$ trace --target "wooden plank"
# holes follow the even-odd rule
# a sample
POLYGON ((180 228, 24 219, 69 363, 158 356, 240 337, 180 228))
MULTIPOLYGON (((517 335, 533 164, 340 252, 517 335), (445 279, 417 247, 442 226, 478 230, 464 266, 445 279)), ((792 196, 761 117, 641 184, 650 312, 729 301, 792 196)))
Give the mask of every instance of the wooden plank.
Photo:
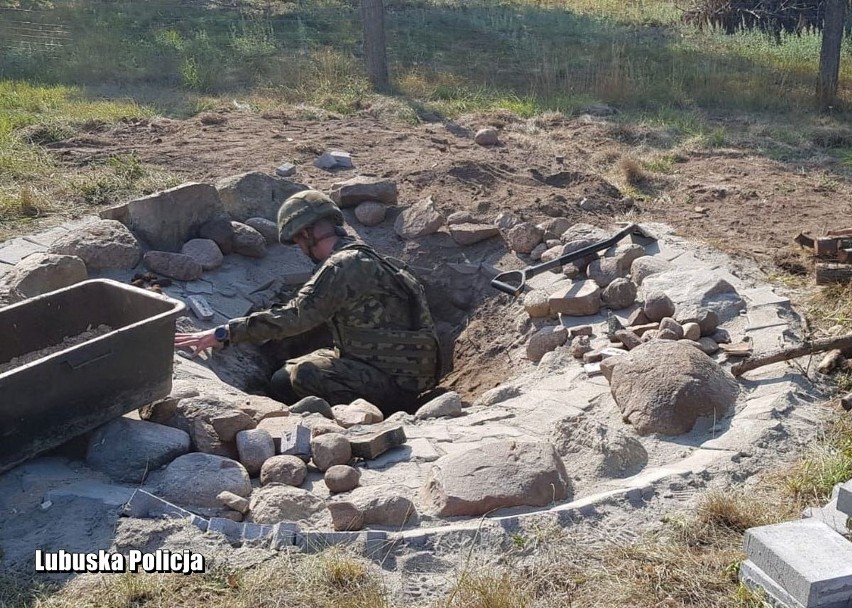
POLYGON ((826 233, 825 236, 830 237, 835 237, 852 236, 852 228, 841 229, 831 230, 826 233))
POLYGON ((837 283, 847 283, 852 282, 852 265, 831 263, 816 263, 816 285, 825 285, 837 283))

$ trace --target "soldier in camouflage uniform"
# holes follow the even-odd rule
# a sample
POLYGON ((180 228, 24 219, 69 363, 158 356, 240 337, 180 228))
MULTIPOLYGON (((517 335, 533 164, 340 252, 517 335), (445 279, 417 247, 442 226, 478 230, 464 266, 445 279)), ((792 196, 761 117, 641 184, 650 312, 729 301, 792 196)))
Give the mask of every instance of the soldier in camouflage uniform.
POLYGON ((375 404, 388 414, 413 407, 417 395, 436 386, 440 372, 437 339, 423 288, 402 263, 384 257, 345 234, 342 214, 333 201, 319 191, 303 191, 285 201, 278 213, 279 240, 283 243, 295 243, 319 265, 310 281, 287 303, 231 321, 212 332, 177 335, 176 346, 201 349, 226 341, 237 343, 282 339, 303 333, 325 323, 331 330, 336 348, 320 350, 289 361, 271 378, 271 395, 287 403, 312 394, 322 397, 332 404, 348 403, 360 397, 375 404))

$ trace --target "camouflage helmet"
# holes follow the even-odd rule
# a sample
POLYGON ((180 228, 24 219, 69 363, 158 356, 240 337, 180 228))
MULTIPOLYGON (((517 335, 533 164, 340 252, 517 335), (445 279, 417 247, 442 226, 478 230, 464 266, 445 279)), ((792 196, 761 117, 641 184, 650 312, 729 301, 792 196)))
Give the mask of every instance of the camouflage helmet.
POLYGON ((278 212, 277 221, 280 242, 284 244, 292 244, 294 236, 304 229, 323 219, 327 219, 337 225, 343 225, 344 219, 341 211, 331 199, 320 191, 312 190, 304 190, 288 198, 281 206, 278 212))

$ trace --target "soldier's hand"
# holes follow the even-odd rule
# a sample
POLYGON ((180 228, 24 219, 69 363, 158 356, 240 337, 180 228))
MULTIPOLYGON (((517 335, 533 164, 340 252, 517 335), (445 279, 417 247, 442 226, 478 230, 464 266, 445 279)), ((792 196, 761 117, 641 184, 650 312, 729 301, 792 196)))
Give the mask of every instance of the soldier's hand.
POLYGON ((176 333, 174 344, 176 349, 186 349, 191 351, 193 357, 197 356, 200 352, 209 348, 214 348, 222 345, 214 336, 215 329, 211 329, 206 331, 191 333, 176 333))

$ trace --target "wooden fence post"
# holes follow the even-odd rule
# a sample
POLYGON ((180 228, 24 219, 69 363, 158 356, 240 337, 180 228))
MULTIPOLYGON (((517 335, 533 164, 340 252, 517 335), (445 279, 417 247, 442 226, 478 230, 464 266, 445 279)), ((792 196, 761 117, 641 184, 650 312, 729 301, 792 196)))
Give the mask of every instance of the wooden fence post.
POLYGON ((374 88, 378 90, 386 90, 389 85, 389 80, 386 53, 386 45, 384 27, 384 13, 383 0, 361 0, 364 41, 363 45, 365 60, 370 80, 374 88))

